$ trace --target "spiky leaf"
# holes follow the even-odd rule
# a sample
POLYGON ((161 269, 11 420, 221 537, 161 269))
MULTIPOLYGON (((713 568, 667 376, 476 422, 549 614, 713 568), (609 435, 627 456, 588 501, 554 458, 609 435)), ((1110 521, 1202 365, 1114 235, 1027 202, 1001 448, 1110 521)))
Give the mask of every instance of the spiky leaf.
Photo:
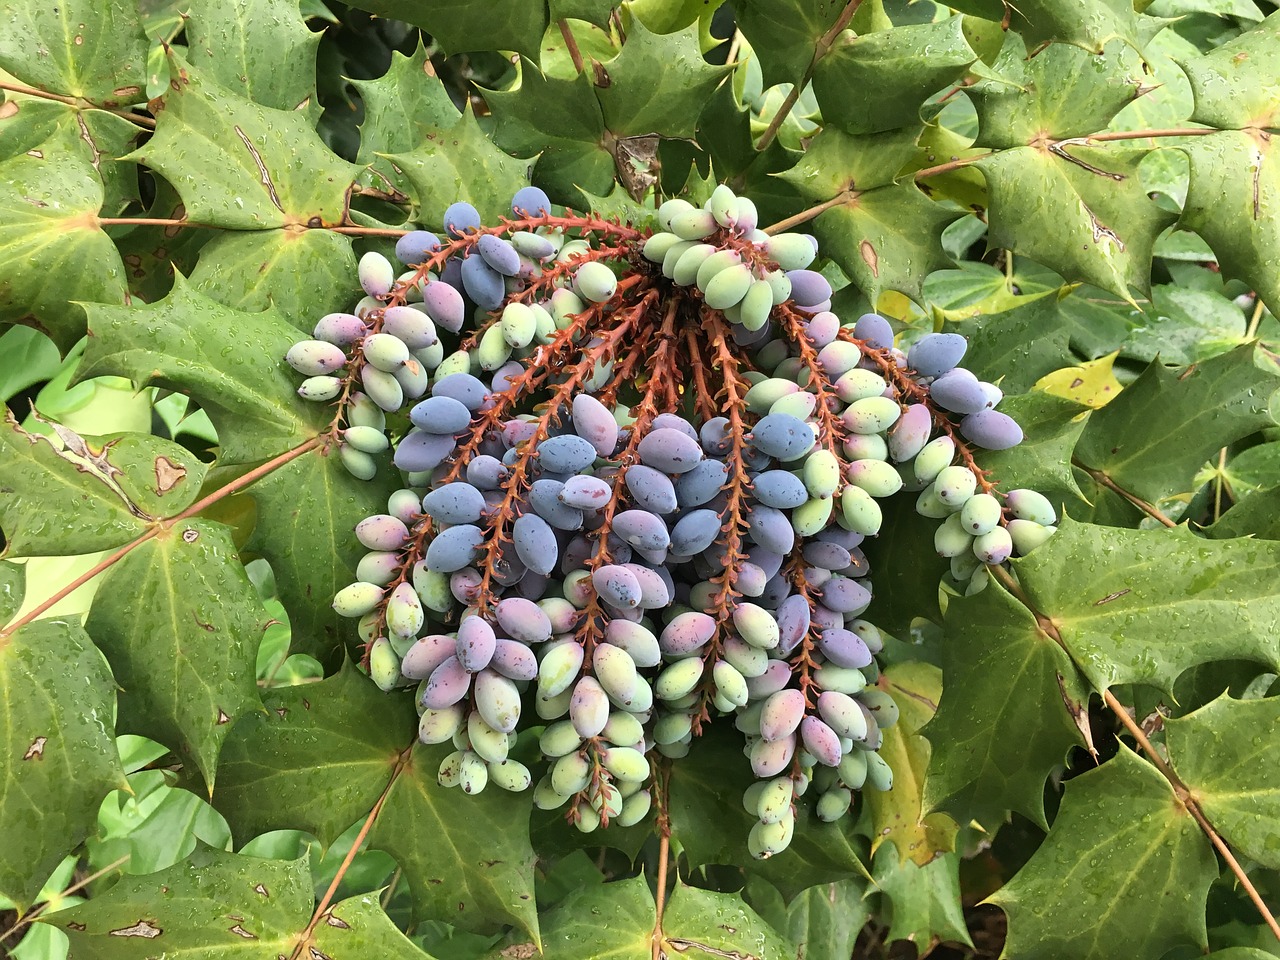
POLYGON ((51 4, 36 0, 18 0, 6 8, 6 28, 0 35, 0 68, 24 82, 55 93, 80 97, 107 106, 122 106, 145 99, 147 39, 143 31, 136 4, 121 0, 72 0, 51 4))
POLYGON ((963 915, 959 873, 959 856, 953 853, 945 854, 922 867, 909 859, 899 857, 892 844, 885 844, 878 850, 873 862, 873 878, 889 905, 889 941, 907 941, 925 946, 942 940, 971 944, 963 915))
POLYGON ((479 5, 471 0, 434 0, 424 3, 419 0, 360 0, 355 6, 386 18, 405 21, 421 27, 449 54, 477 51, 512 50, 536 61, 541 39, 548 25, 547 3, 527 0, 497 0, 479 5))
POLYGON ((759 58, 765 85, 800 82, 813 60, 817 42, 835 23, 845 5, 844 0, 741 0, 733 5, 737 24, 759 58))
POLYGON ((1189 79, 1195 104, 1192 120, 1217 128, 1264 128, 1280 126, 1280 78, 1273 67, 1280 52, 1280 15, 1272 13, 1265 21, 1198 57, 1189 57, 1179 63, 1189 79))

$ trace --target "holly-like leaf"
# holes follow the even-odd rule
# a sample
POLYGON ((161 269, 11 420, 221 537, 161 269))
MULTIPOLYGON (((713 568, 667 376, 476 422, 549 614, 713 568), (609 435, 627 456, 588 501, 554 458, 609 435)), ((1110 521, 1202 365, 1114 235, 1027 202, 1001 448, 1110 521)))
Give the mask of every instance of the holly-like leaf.
POLYGON ((73 955, 93 960, 137 960, 160 953, 169 956, 216 957, 289 955, 309 920, 313 902, 313 882, 306 858, 292 861, 242 856, 202 846, 179 864, 142 876, 125 875, 105 893, 65 910, 44 915, 41 919, 69 936, 73 955))
POLYGON ((198 771, 211 791, 221 745, 237 719, 261 708, 256 690, 255 656, 268 617, 237 556, 227 528, 211 521, 191 519, 179 523, 134 549, 105 573, 86 622, 86 629, 103 651, 121 688, 118 730, 147 736, 169 746, 198 771))
POLYGON ((677 882, 663 916, 663 934, 671 955, 707 960, 729 956, 749 960, 799 959, 802 955, 749 907, 737 893, 724 893, 693 887, 677 882))
MULTIPOLYGON (((656 907, 646 879, 641 875, 630 879, 582 887, 572 893, 541 918, 543 930, 543 956, 548 960, 579 960, 584 957, 607 957, 611 960, 649 960, 652 956, 656 907)), ((528 948, 536 951, 536 945, 531 943, 528 948)))
POLYGON ((1280 53, 1280 14, 1274 13, 1261 23, 1200 56, 1184 58, 1179 64, 1189 79, 1195 105, 1192 120, 1214 127, 1231 129, 1280 127, 1280 78, 1273 66, 1280 53))
POLYGON ((300 380, 282 360, 286 352, 298 338, 297 330, 272 311, 247 313, 218 304, 194 290, 190 282, 178 275, 171 293, 158 303, 133 307, 87 306, 92 334, 78 376, 82 379, 107 374, 129 377, 140 385, 155 383, 196 399, 208 414, 217 431, 220 443, 220 465, 236 465, 264 461, 316 434, 332 415, 325 407, 300 401, 295 393, 300 380))
POLYGON ((486 91, 486 100, 495 116, 494 142, 504 150, 521 155, 538 155, 534 179, 565 205, 580 203, 579 189, 596 194, 608 193, 614 182, 614 158, 604 144, 606 137, 603 113, 594 88, 586 74, 578 74, 572 79, 546 77, 532 64, 526 61, 521 64, 519 86, 503 91, 486 91))
POLYGON ((1280 540, 1280 487, 1273 488, 1251 494, 1233 506, 1207 530, 1208 534, 1217 539, 1252 536, 1270 540, 1280 540))
POLYGON ((675 138, 692 138, 701 108, 732 66, 710 64, 702 57, 697 24, 666 35, 653 34, 639 19, 633 19, 627 31, 626 41, 618 55, 601 66, 608 81, 600 84, 596 90, 606 126, 617 137, 656 135, 675 138))
POLYGON ((1143 292, 1149 288, 1150 265, 1155 239, 1176 217, 1150 201, 1137 169, 1146 151, 1140 148, 1090 147, 1080 143, 1058 142, 1000 150, 975 164, 987 178, 990 207, 989 246, 1010 249, 1050 266, 1070 281, 1084 280, 1131 300, 1130 288, 1143 292))
POLYGON ((368 957, 380 960, 432 960, 392 922, 382 908, 376 894, 367 893, 344 900, 327 910, 311 935, 311 943, 303 955, 314 957, 318 954, 327 957, 368 957))
POLYGON ((927 98, 963 76, 966 68, 978 58, 964 37, 961 17, 957 15, 936 22, 906 25, 856 36, 847 32, 816 65, 813 76, 814 93, 822 107, 823 119, 855 135, 918 125, 920 107, 927 98), (849 91, 877 89, 878 96, 851 96, 849 91))
POLYGON ((406 21, 422 28, 448 54, 495 50, 514 51, 536 61, 540 41, 549 24, 546 0, 499 0, 478 4, 471 0, 430 0, 429 4, 414 0, 359 0, 354 6, 384 18, 406 21))
POLYGON ((949 567, 949 561, 937 555, 933 540, 938 521, 921 516, 914 508, 914 499, 908 495, 891 498, 882 504, 882 524, 878 536, 864 540, 862 547, 868 561, 874 586, 874 605, 869 614, 876 624, 896 636, 905 637, 910 635, 912 621, 917 617, 940 622, 943 616, 938 601, 938 586, 949 567))
POLYGON ((1009 915, 1009 933, 1006 948, 1010 955, 1030 958, 1078 957, 1082 960, 1107 960, 1120 956, 1144 960, 1157 960, 1176 946, 1206 947, 1205 904, 1208 888, 1219 873, 1212 848, 1182 804, 1178 803, 1167 781, 1121 743, 1117 757, 1069 782, 1051 832, 1029 861, 992 899, 1009 915))
MULTIPOLYGON (((1273 313, 1280 312, 1280 218, 1273 213, 1280 205, 1280 158, 1275 135, 1257 131, 1224 131, 1190 141, 1181 148, 1191 162, 1191 174, 1181 225, 1200 234, 1213 250, 1224 273, 1240 278, 1253 287, 1273 313)), ((1275 14, 1270 20, 1280 21, 1275 14)))
POLYGON ((16 0, 6 8, 6 28, 0 35, 0 69, 28 84, 51 92, 83 98, 105 106, 122 106, 145 99, 147 39, 141 25, 136 4, 125 0, 70 0, 51 4, 36 0, 16 0))
POLYGON ((1182 670, 1211 660, 1246 659, 1280 668, 1280 638, 1272 626, 1280 613, 1280 597, 1274 586, 1280 559, 1280 545, 1266 540, 1206 541, 1182 527, 1171 530, 1128 530, 1079 523, 1065 518, 1049 541, 1016 563, 1016 573, 1033 606, 1050 619, 1076 663, 1099 691, 1120 683, 1144 683, 1167 693, 1182 670))
POLYGON ((239 719, 224 743, 213 804, 226 818, 239 844, 274 829, 301 829, 313 835, 326 847, 351 824, 369 812, 387 784, 400 755, 413 738, 416 720, 412 704, 406 696, 387 696, 348 661, 336 675, 316 683, 272 689, 262 693, 264 709, 239 719))
POLYGON ((413 751, 391 788, 371 835, 371 845, 394 856, 409 884, 415 918, 441 920, 469 931, 486 932, 511 922, 537 941, 539 924, 533 889, 534 852, 529 840, 530 793, 513 794, 494 788, 475 796, 441 786, 436 779, 440 762, 449 752, 448 746, 430 748, 415 742, 413 751))
POLYGON ((1102 409, 1092 414, 1075 453, 1080 463, 1147 501, 1154 502, 1189 489, 1197 470, 1221 448, 1274 422, 1268 402, 1280 381, 1258 356, 1256 346, 1248 344, 1179 372, 1154 361, 1139 378, 1102 409), (1175 430, 1179 442, 1168 442, 1175 430))
POLYGON ((1140 48, 1137 19, 1132 4, 1114 4, 1109 0, 1081 0, 1068 4, 1053 0, 1023 0, 1012 8, 1011 26, 1021 34, 1032 49, 1046 41, 1061 41, 1068 44, 1076 44, 1100 54, 1109 41, 1119 37, 1136 50, 1140 48))
POLYGON ((1068 356, 1068 339, 1066 331, 1057 322, 1057 297, 1041 296, 1004 311, 977 315, 971 320, 955 324, 948 328, 969 338, 963 365, 981 378, 996 382, 1007 393, 1020 393, 1029 389, 1041 377, 1060 367, 1063 357, 1068 356))
MULTIPOLYGON (((8 634, 0 630, 0 771, 0 821, 6 825, 4 844, 0 844, 0 895, 17 904, 20 913, 31 904, 58 863, 94 829, 101 800, 112 789, 128 789, 112 733, 115 688, 104 660, 76 620, 47 619, 35 621, 8 634)), ((12 605, 12 594, 1 587, 7 607, 12 605)))
POLYGON ((1280 772, 1271 760, 1275 731, 1280 728, 1280 698, 1235 701, 1225 694, 1189 716, 1165 721, 1166 743, 1172 765, 1180 778, 1193 792, 1197 802, 1214 827, 1231 846, 1273 870, 1280 866, 1280 772))
POLYGON ((789 937, 802 951, 804 960, 850 960, 857 936, 869 918, 870 910, 865 897, 865 886, 861 882, 850 880, 810 887, 797 896, 786 908, 785 929, 789 937))
POLYGON ((1010 148, 1086 136, 1106 127, 1115 115, 1137 96, 1143 77, 1140 58, 1135 51, 1118 42, 1111 44, 1103 56, 1094 55, 1079 47, 1063 43, 1052 44, 1030 58, 1021 36, 1010 30, 991 70, 994 75, 980 79, 966 90, 978 114, 979 133, 974 145, 983 147, 1010 148))
POLYGON ((1161 284, 1153 287, 1151 305, 1144 323, 1133 332, 1124 345, 1123 356, 1146 362, 1160 358, 1164 363, 1187 365, 1201 361, 1247 342, 1247 319, 1243 311, 1223 293, 1175 284, 1161 284))
POLYGON ((0 163, 0 277, 0 324, 22 323, 44 332, 66 353, 85 332, 84 312, 74 301, 122 302, 125 294, 124 269, 118 251, 96 221, 104 200, 102 181, 89 161, 51 149, 48 156, 38 147, 0 163))
POLYGON ((749 765, 741 755, 740 736, 715 724, 694 741, 690 753, 692 760, 674 764, 670 773, 669 814, 673 838, 679 841, 691 865, 734 864, 773 883, 788 899, 810 885, 866 875, 850 817, 834 823, 823 823, 812 813, 810 803, 797 803, 793 841, 786 850, 763 861, 752 860, 746 850, 747 834, 758 819, 745 811, 740 798, 754 779, 749 765))
POLYGON ((301 456, 254 484, 249 493, 256 505, 253 533, 245 549, 270 561, 282 601, 289 613, 293 652, 310 652, 325 659, 357 639, 356 622, 336 615, 330 602, 338 590, 354 581, 356 564, 366 552, 352 532, 362 519, 386 510, 387 499, 400 483, 388 457, 379 457, 379 472, 372 481, 357 480, 342 465, 334 450, 317 449, 301 456))
POLYGON ((371 166, 361 178, 381 189, 404 189, 403 174, 381 155, 410 151, 428 137, 457 124, 459 111, 435 73, 420 40, 414 52, 410 57, 393 50, 389 67, 383 76, 375 80, 352 80, 364 103, 364 120, 360 127, 358 162, 371 166))
POLYGON ((314 102, 316 83, 316 53, 322 34, 309 31, 294 0, 256 0, 251 4, 229 4, 213 0, 194 0, 185 8, 188 55, 192 67, 206 77, 262 106, 288 111, 301 110, 314 102))
POLYGON ((883 843, 892 842, 901 856, 923 866, 940 854, 954 849, 957 824, 944 813, 927 813, 922 804, 925 778, 930 758, 930 744, 918 731, 934 716, 942 690, 942 672, 930 663, 906 662, 892 665, 881 676, 878 686, 892 697, 901 712, 898 723, 886 729, 880 753, 893 770, 893 789, 889 791, 870 791, 864 796, 871 815, 873 852, 883 843))
POLYGON ((889 942, 907 940, 923 948, 940 941, 958 942, 973 947, 964 920, 959 881, 959 858, 955 853, 944 854, 923 867, 906 858, 900 858, 891 843, 886 843, 878 850, 873 861, 873 878, 889 905, 889 942))
POLYGON ((994 831, 1012 808, 1047 829, 1043 804, 1044 781, 1054 767, 1062 763, 1069 749, 1083 741, 1072 716, 1087 712, 1087 691, 1069 657, 1040 626, 1032 614, 994 581, 975 596, 951 599, 947 612, 947 640, 942 646, 945 683, 936 716, 923 731, 933 747, 924 796, 926 808, 947 810, 960 824, 976 820, 989 831, 994 831))
POLYGON ((59 426, 55 437, 25 431, 6 407, 0 427, 0 519, 9 550, 19 556, 56 556, 89 553, 123 545, 143 533, 153 519, 176 515, 195 500, 205 468, 193 454, 173 442, 141 434, 124 434, 111 438, 84 438, 59 426))
POLYGON ((516 191, 527 184, 534 161, 516 159, 498 149, 481 128, 469 105, 451 128, 432 133, 411 151, 388 156, 389 161, 402 171, 418 204, 420 222, 430 225, 442 223, 445 210, 455 201, 466 200, 477 208, 484 222, 496 222, 496 218, 510 214, 511 199, 516 191))
POLYGON ((817 42, 835 23, 846 4, 843 0, 740 0, 734 4, 736 24, 750 43, 760 61, 765 87, 780 83, 799 83, 805 75, 814 59, 817 42))
POLYGON ((172 51, 169 56, 170 90, 164 97, 153 138, 127 158, 154 168, 175 186, 183 200, 188 218, 199 223, 241 230, 334 225, 344 222, 348 204, 348 190, 361 168, 331 153, 302 112, 263 107, 225 88, 172 51))
POLYGON ((192 287, 222 304, 240 310, 257 311, 275 307, 278 314, 309 335, 318 319, 325 314, 351 308, 358 298, 357 265, 350 237, 325 230, 222 232, 204 247, 190 279, 192 287), (298 277, 306 277, 305 284, 299 285, 298 277))
POLYGON ((1075 515, 1087 505, 1071 468, 1071 458, 1075 447, 1091 416, 1089 410, 1073 402, 1038 391, 1006 398, 1000 405, 1000 410, 1013 418, 1024 431, 1024 442, 1004 451, 984 451, 977 456, 981 466, 993 472, 993 476, 1003 490, 1022 488, 1032 489, 1049 498, 1059 515, 1065 512, 1075 515))
MULTIPOLYGON (((146 223, 126 227, 112 226, 108 232, 115 241, 125 265, 125 278, 131 297, 146 302, 154 302, 162 299, 171 291, 176 273, 188 275, 196 268, 200 252, 207 243, 218 236, 218 232, 170 224, 164 226, 146 223)), ((154 176, 155 194, 145 214, 147 219, 182 220, 185 216, 185 208, 175 189, 161 177, 154 176)))

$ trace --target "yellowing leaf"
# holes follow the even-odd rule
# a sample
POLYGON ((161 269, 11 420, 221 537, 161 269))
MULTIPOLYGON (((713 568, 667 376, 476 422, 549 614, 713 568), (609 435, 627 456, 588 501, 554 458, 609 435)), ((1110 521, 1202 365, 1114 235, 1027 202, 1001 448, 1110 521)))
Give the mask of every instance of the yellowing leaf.
POLYGON ((1113 365, 1119 350, 1098 359, 1058 370, 1043 377, 1033 385, 1035 389, 1097 409, 1104 407, 1123 389, 1113 372, 1113 365))

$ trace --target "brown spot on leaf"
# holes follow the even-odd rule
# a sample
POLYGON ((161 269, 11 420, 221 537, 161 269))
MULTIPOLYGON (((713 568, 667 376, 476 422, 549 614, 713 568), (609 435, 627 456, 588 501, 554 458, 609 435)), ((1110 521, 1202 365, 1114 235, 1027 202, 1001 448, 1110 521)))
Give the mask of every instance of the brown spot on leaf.
POLYGON ((341 929, 350 929, 350 925, 348 924, 340 918, 335 916, 331 913, 327 913, 325 920, 326 924, 333 927, 341 929))
POLYGON ((120 937, 140 937, 146 939, 154 939, 163 933, 162 929, 141 918, 137 923, 131 926, 110 931, 110 935, 120 937))
POLYGON ((0 105, 0 120, 7 119, 17 114, 21 108, 17 101, 9 100, 0 105))
POLYGON ((43 736, 38 736, 33 741, 23 756, 24 761, 33 759, 42 760, 45 746, 47 742, 47 737, 43 736))
POLYGON ((860 255, 872 273, 873 277, 878 277, 878 255, 874 247, 869 241, 864 239, 859 245, 859 249, 860 255))
POLYGON ((310 947, 308 952, 312 960, 332 960, 329 956, 325 954, 321 951, 314 947, 310 947))
POLYGON ((142 87, 135 85, 129 85, 114 89, 112 95, 125 99, 131 100, 136 99, 137 95, 142 92, 142 87))
POLYGON ((270 897, 267 888, 263 885, 259 883, 254 885, 253 890, 260 895, 266 897, 270 897))
POLYGON ((230 932, 245 939, 257 939, 257 936, 246 930, 238 923, 229 928, 230 932))
POLYGON ((1093 606, 1100 606, 1120 598, 1131 592, 1130 588, 1126 588, 1117 592, 1111 593, 1094 602, 1093 606))
POLYGON ((224 725, 229 722, 230 718, 223 710, 219 709, 217 716, 217 725, 224 725))
POLYGON ((537 955, 538 951, 536 945, 530 941, 525 943, 511 945, 501 950, 499 955, 507 960, 530 960, 537 955))
POLYGON ((199 531, 193 528, 187 528, 182 533, 181 537, 184 542, 189 544, 195 542, 199 537, 199 531))
MULTIPOLYGON (((41 151, 34 149, 27 151, 27 155, 37 159, 43 159, 44 155, 41 151)), ((41 203, 40 206, 45 206, 46 204, 41 203)))
POLYGON ((278 707, 275 711, 282 720, 286 716, 288 712, 287 708, 282 707, 278 707))
POLYGON ((86 930, 86 925, 72 921, 67 923, 67 929, 82 932, 86 930))
POLYGON ((200 620, 198 616, 193 612, 193 618, 198 626, 203 630, 207 632, 215 632, 216 630, 215 626, 211 623, 207 623, 200 620))
POLYGON ((171 490, 187 476, 187 468, 163 456, 155 458, 154 469, 156 480, 156 492, 162 496, 166 494, 171 490))
POLYGON ((1098 755, 1092 740, 1091 727, 1088 713, 1087 704, 1076 700, 1068 694, 1065 683, 1065 679, 1061 673, 1057 673, 1056 676, 1062 700, 1083 738, 1086 747, 1096 762, 1098 755))

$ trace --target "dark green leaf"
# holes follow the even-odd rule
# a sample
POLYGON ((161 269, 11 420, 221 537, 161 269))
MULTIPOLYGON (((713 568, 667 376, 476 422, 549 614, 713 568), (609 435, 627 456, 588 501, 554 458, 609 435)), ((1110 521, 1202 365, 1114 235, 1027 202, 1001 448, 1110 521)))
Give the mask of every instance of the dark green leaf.
POLYGON ((810 887, 798 895, 786 908, 786 931, 790 940, 803 950, 803 960, 850 960, 858 934, 869 918, 870 910, 865 899, 865 886, 862 882, 850 880, 810 887))
POLYGON ((663 916, 663 932, 671 953, 694 960, 720 960, 726 956, 754 960, 769 960, 798 957, 797 949, 785 940, 752 910, 737 893, 722 893, 693 887, 677 882, 663 916))
POLYGON ((1147 363, 1159 357, 1165 363, 1188 365, 1226 351, 1247 341, 1246 333, 1247 319, 1242 310, 1222 293, 1196 289, 1174 284, 1160 284, 1152 288, 1152 302, 1145 317, 1126 342, 1123 351, 1124 355, 1147 363))
POLYGON ((1053 768, 1062 763, 1069 749, 1083 741, 1072 715, 1087 709, 1087 690, 1067 655, 1041 628, 1031 614, 996 582, 973 597, 953 598, 948 605, 943 660, 945 684, 936 717, 924 731, 933 748, 925 795, 926 807, 948 810, 960 824, 975 819, 991 833, 1002 823, 1008 810, 1015 810, 1044 827, 1043 784, 1053 768))
POLYGON ((684 30, 663 35, 651 32, 636 18, 628 28, 626 41, 617 57, 602 65, 608 82, 596 89, 606 126, 615 136, 624 137, 656 134, 665 137, 692 138, 701 108, 731 67, 712 65, 702 58, 696 23, 684 30))
POLYGON ((30 905, 57 864, 93 830, 99 805, 110 789, 128 788, 112 734, 115 689, 107 666, 78 623, 60 619, 38 620, 9 634, 0 631, 0 750, 0 822, 5 823, 5 841, 0 846, 0 895, 16 903, 20 912, 30 905))
POLYGON ((1278 383, 1275 375, 1260 358, 1254 345, 1248 344, 1179 372, 1155 362, 1114 400, 1092 414, 1077 446, 1076 456, 1084 466, 1101 472, 1125 490, 1151 502, 1188 490, 1196 472, 1217 450, 1274 422, 1269 411, 1269 400, 1278 383))
POLYGON ((0 431, 0 520, 11 551, 21 556, 53 556, 89 553, 122 545, 143 533, 153 519, 175 515, 195 500, 205 468, 191 453, 173 442, 141 434, 124 434, 111 438, 87 440, 60 426, 55 437, 24 431, 6 408, 0 431))
POLYGON ((1136 49, 1141 47, 1137 34, 1137 18, 1131 5, 1127 3, 1116 4, 1108 0, 1080 0, 1066 5, 1057 0, 1022 0, 1016 6, 1012 19, 1012 29, 1019 31, 1032 49, 1045 41, 1057 40, 1079 45, 1096 52, 1101 52, 1106 44, 1114 38, 1120 38, 1136 49))
POLYGON ((429 748, 415 742, 411 756, 393 784, 371 835, 370 845, 394 856, 409 885, 415 917, 444 921, 469 931, 492 931, 504 923, 512 923, 537 941, 539 924, 533 890, 534 853, 529 841, 530 793, 512 794, 493 787, 476 796, 441 786, 436 779, 440 762, 450 751, 450 746, 429 748))
POLYGON ((263 693, 264 711, 246 715, 233 727, 224 744, 213 804, 227 818, 238 843, 276 829, 303 829, 328 847, 346 828, 370 811, 389 780, 401 753, 413 739, 417 719, 408 696, 387 696, 348 661, 337 675, 316 683, 273 689, 263 693))
POLYGON ((469 106, 452 127, 436 131, 410 152, 398 153, 387 158, 406 176, 419 209, 418 220, 432 229, 442 223, 444 212, 453 202, 465 200, 477 207, 484 222, 496 222, 497 217, 510 214, 511 198, 517 190, 528 183, 529 173, 535 161, 516 159, 499 150, 485 134, 469 106))
POLYGON ((0 561, 0 625, 9 622, 22 606, 25 593, 25 574, 23 565, 7 561, 0 561))
POLYGON ((960 78, 977 56, 964 39, 961 16, 953 16, 937 22, 907 25, 858 36, 846 32, 817 64, 813 77, 814 92, 822 107, 823 119, 855 135, 918 125, 920 107, 927 98, 960 78), (850 95, 850 91, 877 90, 877 96, 850 95))
POLYGON ((1263 128, 1280 126, 1280 78, 1275 69, 1275 63, 1280 54, 1280 14, 1272 14, 1263 22, 1202 56, 1185 58, 1180 64, 1189 79, 1195 103, 1192 119, 1213 127, 1226 128, 1263 128))
POLYGON ((406 937, 388 917, 374 894, 364 894, 346 899, 327 910, 312 935, 314 944, 309 955, 319 954, 326 957, 366 957, 381 960, 432 960, 415 943, 406 937))
POLYGON ((1044 308, 1047 314, 1046 326, 1067 331, 1073 352, 1091 360, 1115 351, 1127 335, 1135 313, 1131 305, 1097 287, 1086 284, 1064 284, 1061 276, 1050 269, 1026 258, 1015 258, 1014 285, 1022 294, 1029 295, 1050 291, 1057 296, 1045 299, 1044 308))
POLYGON ((178 276, 170 294, 155 304, 127 307, 88 306, 92 336, 78 375, 81 379, 106 374, 125 376, 140 384, 153 382, 195 398, 209 415, 219 435, 222 466, 264 461, 316 434, 332 415, 325 407, 300 401, 295 392, 301 379, 282 361, 286 352, 298 338, 297 330, 272 311, 247 313, 220 305, 195 291, 190 282, 178 276))
POLYGON ((605 145, 606 136, 603 115, 592 84, 584 73, 571 80, 543 76, 534 64, 524 61, 521 65, 519 87, 505 91, 486 91, 486 99, 495 116, 494 142, 504 150, 521 155, 539 155, 535 170, 535 180, 551 193, 552 199, 567 204, 579 204, 578 188, 594 194, 608 193, 614 181, 614 159, 605 145))
POLYGON ((194 766, 212 791, 219 750, 234 721, 260 708, 255 681, 255 655, 267 616, 240 563, 226 527, 208 521, 191 518, 149 539, 105 572, 85 625, 107 657, 120 688, 119 731, 146 735, 176 750, 185 763, 194 766))
POLYGON ((8 402, 11 398, 30 387, 53 378, 59 371, 61 360, 56 345, 47 337, 33 328, 17 325, 0 333, 0 353, 8 361, 0 371, 0 402, 8 402))
POLYGON ((1280 544, 1256 540, 1210 541, 1194 536, 1187 528, 1136 531, 1084 524, 1065 519, 1051 540, 1015 563, 1016 573, 1033 606, 1050 619, 1081 670, 1099 691, 1120 683, 1143 683, 1167 692, 1184 669, 1216 659, 1249 659, 1273 667, 1280 666, 1280 638, 1273 627, 1280 612, 1280 595, 1275 590, 1276 569, 1280 566, 1280 544))
POLYGON ((1020 393, 1028 390, 1044 375, 1058 369, 1069 354, 1067 333, 1057 321, 1057 296, 1043 296, 999 313, 979 314, 970 320, 952 325, 948 328, 968 337, 969 345, 963 364, 980 377, 998 383, 1006 393, 1020 393))
POLYGON ((1111 960, 1116 957, 1157 960, 1175 946, 1206 947, 1205 902, 1208 889, 1218 872, 1212 848, 1184 807, 1177 801, 1167 781, 1121 743, 1117 757, 1067 783, 1063 803, 1047 839, 1015 877, 991 897, 1010 916, 1006 951, 1027 959, 1077 957, 1083 960, 1111 960))
POLYGON ((495 0, 482 4, 469 0, 432 0, 429 4, 416 0, 361 0, 355 6, 383 17, 407 21, 423 28, 449 54, 477 51, 512 50, 536 61, 540 41, 548 25, 548 14, 545 0, 495 0))
POLYGON ((1280 865, 1280 770, 1272 761, 1275 734, 1280 728, 1280 698, 1235 701, 1225 694, 1189 716, 1165 721, 1166 742, 1171 762, 1180 779, 1192 790, 1198 804, 1216 829, 1231 846, 1274 870, 1280 865))
POLYGON ((41 918, 69 936, 72 955, 92 960, 141 960, 159 955, 206 960, 229 957, 287 957, 308 922, 313 905, 313 881, 306 859, 289 861, 242 856, 202 847, 181 863, 145 876, 124 876, 104 894, 71 908, 41 918))
POLYGON ((925 948, 939 940, 963 943, 972 946, 964 920, 959 877, 959 857, 953 853, 943 855, 924 866, 899 857, 892 844, 884 844, 873 860, 873 879, 890 905, 889 942, 907 940, 925 948))
POLYGON ((361 293, 357 280, 357 262, 350 237, 324 230, 281 231, 223 232, 205 245, 190 280, 195 289, 222 304, 240 310, 257 311, 275 307, 277 313, 309 335, 323 314, 352 308, 361 293))
MULTIPOLYGON (((108 231, 116 242, 125 265, 125 279, 131 295, 138 300, 151 303, 162 299, 171 291, 177 272, 189 277, 195 269, 201 249, 212 239, 222 236, 219 232, 184 226, 141 224, 127 227, 114 226, 108 231)), ((155 176, 155 195, 145 217, 166 220, 181 220, 185 215, 185 207, 176 190, 163 177, 155 176)))
POLYGON ((883 521, 878 535, 863 542, 862 548, 867 558, 874 586, 874 605, 869 614, 876 624, 895 636, 906 637, 910 635, 912 621, 917 617, 939 622, 942 616, 938 598, 939 584, 949 568, 949 561, 938 556, 932 541, 939 521, 918 515, 914 507, 914 495, 904 494, 882 502, 883 521))
POLYGON ((1280 486, 1250 495, 1226 511, 1222 518, 1208 528, 1209 535, 1218 539, 1241 537, 1252 535, 1269 540, 1280 540, 1280 486))
POLYGON ((1148 288, 1152 250, 1156 236, 1176 218, 1150 200, 1138 174, 1138 164, 1146 152, 1140 148, 1094 147, 1075 143, 1015 147, 994 153, 976 164, 987 178, 990 206, 989 245, 1002 247, 1047 264, 1070 281, 1087 281, 1128 299, 1132 288, 1143 292, 1148 288))
POLYGON ((652 956, 655 919, 655 904, 646 879, 639 876, 604 884, 594 884, 575 891, 542 918, 544 957, 548 960, 581 960, 586 957, 608 958, 612 960, 648 960, 652 956))
POLYGON ((145 70, 148 42, 141 25, 136 4, 125 0, 65 0, 53 5, 39 0, 18 0, 7 6, 5 31, 0 32, 0 68, 24 82, 49 91, 83 98, 107 106, 120 106, 144 100, 145 70))
POLYGON ((153 167, 176 187, 184 202, 187 217, 193 221, 232 229, 255 230, 285 227, 297 228, 343 223, 348 205, 348 189, 361 168, 330 153, 303 113, 261 106, 232 92, 170 52, 171 90, 165 95, 153 138, 127 158, 153 167))
POLYGON ((316 83, 316 52, 322 35, 308 30, 294 0, 256 0, 251 4, 224 3, 219 0, 194 0, 185 8, 188 57, 193 68, 224 87, 264 106, 287 111, 302 110, 314 102, 316 83))
POLYGON ((65 353, 85 332, 84 312, 74 301, 122 302, 125 294, 124 268, 117 250, 97 222, 104 198, 102 182, 91 162, 52 148, 48 157, 37 148, 0 163, 0 293, 0 324, 21 323, 45 332, 65 353))
POLYGON ((740 0, 733 4, 737 25, 760 59, 765 85, 800 82, 814 58, 817 42, 835 23, 846 4, 844 0, 740 0))
POLYGON ((1213 250, 1225 274, 1242 279, 1256 290, 1274 314, 1280 313, 1280 218, 1274 213, 1280 206, 1280 167, 1274 135, 1236 131, 1225 131, 1193 140, 1182 147, 1191 162, 1191 177, 1181 225, 1200 234, 1213 250))

